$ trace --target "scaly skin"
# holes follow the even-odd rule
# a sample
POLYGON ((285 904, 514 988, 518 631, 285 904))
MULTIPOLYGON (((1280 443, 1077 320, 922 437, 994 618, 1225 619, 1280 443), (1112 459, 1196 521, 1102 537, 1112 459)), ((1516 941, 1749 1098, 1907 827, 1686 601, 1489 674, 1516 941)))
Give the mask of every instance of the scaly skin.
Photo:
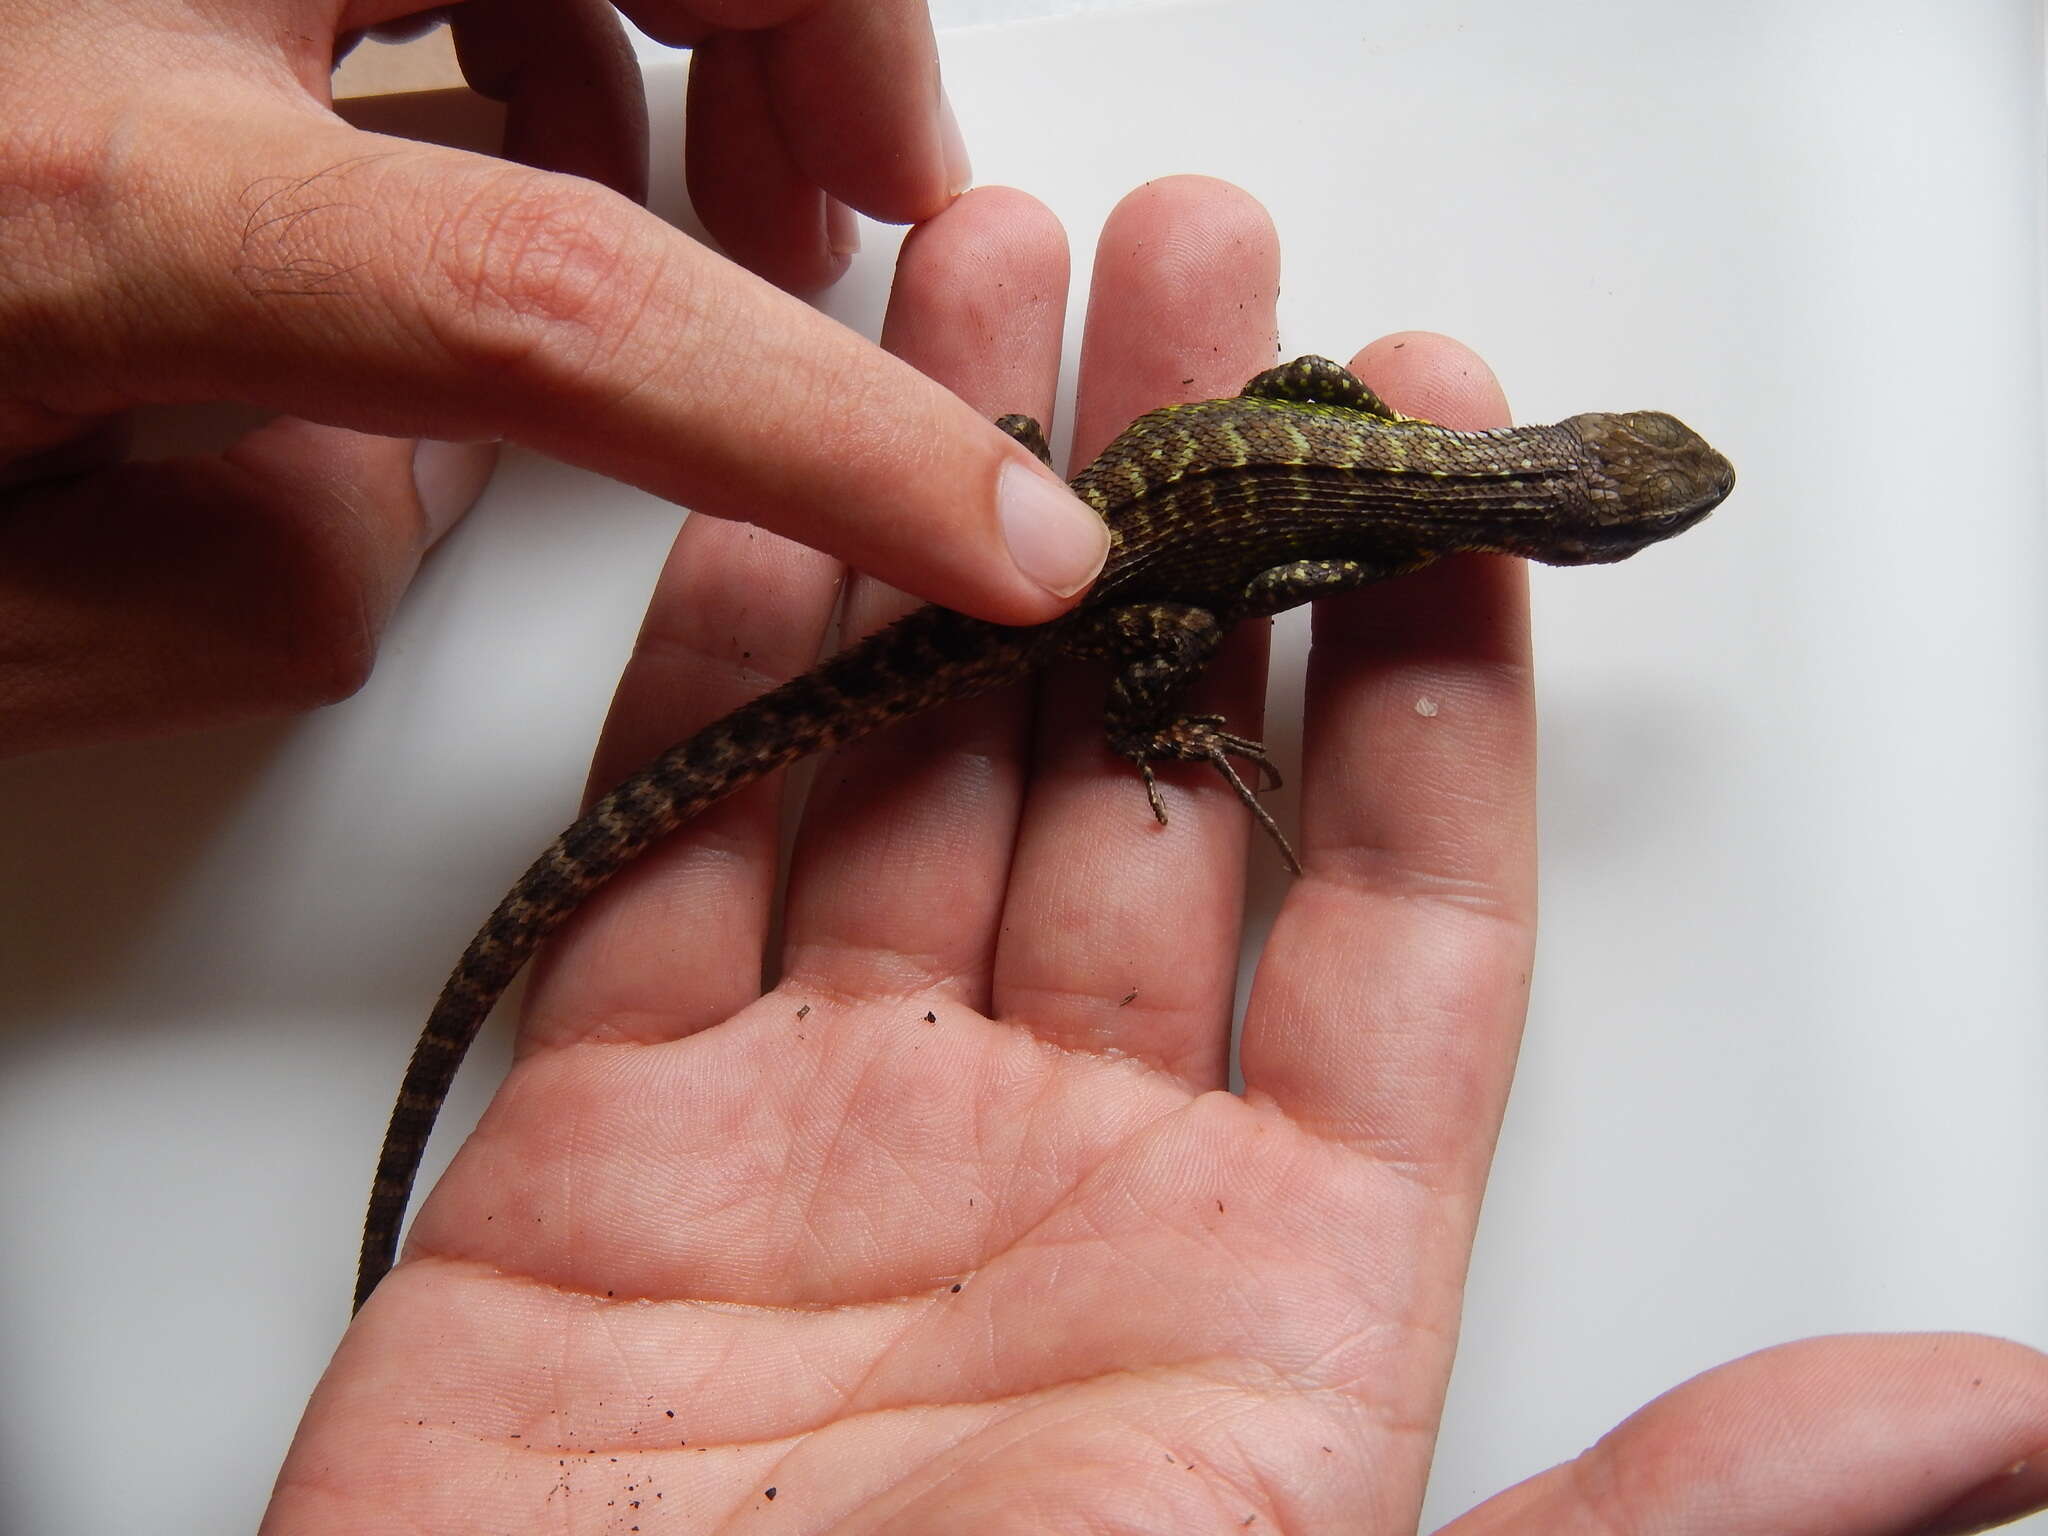
MULTIPOLYGON (((1109 745, 1140 768, 1158 819, 1166 820, 1150 765, 1159 760, 1212 762, 1296 867, 1291 849, 1228 759, 1247 759, 1277 781, 1262 746, 1178 705, 1231 624, 1416 569, 1446 554, 1486 551, 1563 565, 1615 561, 1690 527, 1726 497, 1735 478, 1730 463, 1674 418, 1654 412, 1578 415, 1556 425, 1466 433, 1399 416, 1340 364, 1309 356, 1258 375, 1238 397, 1161 408, 1132 423, 1071 484, 1109 523, 1112 548, 1103 573, 1077 609, 1045 626, 1012 629, 927 606, 699 731, 596 802, 522 874, 456 964, 418 1040, 385 1136, 367 1213, 355 1298, 358 1310, 394 1261, 400 1224, 429 1134, 459 1064, 493 1005, 531 954, 594 890, 648 847, 728 794, 776 769, 940 705, 1023 679, 1063 655, 1100 659, 1114 668, 1106 709, 1109 745)), ((1003 427, 1045 457, 1044 437, 1028 418, 1005 417, 1003 427)))

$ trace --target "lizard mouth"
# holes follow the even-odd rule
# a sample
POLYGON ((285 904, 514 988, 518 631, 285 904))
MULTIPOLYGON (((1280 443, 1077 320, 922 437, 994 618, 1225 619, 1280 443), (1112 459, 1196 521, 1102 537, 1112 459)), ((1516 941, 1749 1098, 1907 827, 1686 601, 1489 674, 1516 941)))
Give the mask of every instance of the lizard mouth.
POLYGON ((1577 536, 1555 542, 1537 556, 1543 563, 1566 566, 1613 563, 1627 558, 1646 547, 1678 535, 1704 519, 1728 494, 1727 488, 1701 496, 1684 506, 1615 524, 1585 529, 1577 536))

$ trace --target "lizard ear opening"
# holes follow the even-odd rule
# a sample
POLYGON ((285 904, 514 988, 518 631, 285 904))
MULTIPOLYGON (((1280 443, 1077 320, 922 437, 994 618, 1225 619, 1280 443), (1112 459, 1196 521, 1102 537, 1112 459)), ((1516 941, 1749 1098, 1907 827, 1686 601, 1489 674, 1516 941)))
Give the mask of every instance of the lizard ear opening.
POLYGON ((1249 380, 1240 393, 1241 397, 1297 403, 1331 405, 1351 409, 1387 422, 1399 422, 1409 420, 1389 406, 1354 373, 1330 359, 1314 355, 1308 355, 1264 371, 1249 380))

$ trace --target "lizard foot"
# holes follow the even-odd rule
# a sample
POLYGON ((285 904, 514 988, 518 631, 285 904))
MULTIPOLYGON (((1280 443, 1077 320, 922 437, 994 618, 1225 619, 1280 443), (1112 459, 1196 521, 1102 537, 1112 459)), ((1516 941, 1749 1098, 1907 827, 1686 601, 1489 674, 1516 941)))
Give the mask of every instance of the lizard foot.
POLYGON ((1284 834, 1230 760, 1234 755, 1256 765, 1264 788, 1277 789, 1283 782, 1263 743, 1222 729, 1223 717, 1214 714, 1183 717, 1125 749, 1139 768, 1154 816, 1163 825, 1169 818, 1152 767, 1153 760, 1206 761, 1216 769, 1277 846, 1289 871, 1300 875, 1302 868, 1284 834))

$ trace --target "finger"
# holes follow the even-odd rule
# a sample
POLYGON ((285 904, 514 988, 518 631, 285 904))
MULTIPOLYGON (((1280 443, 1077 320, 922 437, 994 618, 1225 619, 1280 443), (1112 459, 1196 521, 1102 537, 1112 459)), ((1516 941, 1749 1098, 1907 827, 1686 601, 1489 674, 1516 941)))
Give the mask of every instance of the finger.
MULTIPOLYGON (((1039 757, 1020 832, 996 978, 996 1007, 1051 1039, 1080 1048, 1135 1054, 1199 1087, 1223 1081, 1235 971, 1248 824, 1243 806, 1213 774, 1163 773, 1170 825, 1157 826, 1132 765, 1109 755, 1103 738, 1104 673, 1080 667, 1049 679, 1041 704, 1039 757)), ((1231 394, 1272 358, 1278 243, 1264 210, 1246 194, 1221 182, 1185 176, 1154 182, 1123 200, 1107 222, 1098 246, 1077 406, 1076 459, 1084 463, 1121 425, 1161 403, 1231 394)), ((1265 663, 1265 625, 1232 636, 1206 675, 1193 707, 1223 713, 1237 730, 1258 734, 1265 663)))
POLYGON ((809 293, 829 285, 844 273, 858 247, 857 222, 844 204, 824 193, 796 164, 783 137, 767 77, 764 38, 753 32, 710 37, 693 51, 686 109, 685 170, 691 205, 709 233, 731 259, 792 293, 809 293))
POLYGON ((907 223, 930 219, 970 185, 972 174, 961 133, 941 85, 937 50, 926 0, 822 0, 776 29, 767 40, 766 65, 778 118, 796 164, 817 183, 860 210, 886 222, 907 223))
MULTIPOLYGON (((785 975, 795 991, 817 984, 844 996, 936 991, 977 1010, 987 1007, 989 969, 1022 790, 1030 699, 1022 688, 951 705, 912 725, 858 743, 821 764, 807 810, 791 883, 785 975)), ((884 333, 884 345, 991 416, 1018 410, 1047 419, 1057 381, 1068 274, 1066 239, 1056 219, 1037 201, 1005 188, 972 193, 914 232, 903 247, 884 333)), ((849 594, 844 629, 856 636, 900 616, 911 601, 876 582, 857 582, 849 594)))
POLYGON ((2005 1340, 1954 1334, 1832 1337, 1779 1346, 1711 1370, 1650 1403, 1580 1456, 1512 1488, 1444 1528, 1443 1536, 1598 1533, 1602 1536, 1774 1536, 1810 1531, 1846 1536, 1954 1536, 1991 1527, 2048 1506, 2048 1357, 2005 1340))
MULTIPOLYGON (((784 776, 776 773, 712 807, 679 834, 658 844, 594 896, 538 962, 522 1020, 521 1047, 553 1047, 586 1040, 649 1042, 686 1036, 725 1018, 760 994, 762 961, 779 871, 777 852, 784 776)), ((686 522, 664 567, 602 733, 586 799, 607 790, 672 744, 815 663, 832 613, 841 574, 837 563, 798 544, 740 525, 693 517, 686 522)))
POLYGON ((465 79, 479 94, 507 104, 503 155, 528 166, 588 178, 640 204, 647 200, 648 120, 640 70, 615 10, 606 0, 468 0, 451 13, 453 40, 465 79))
POLYGON ((616 0, 618 10, 628 17, 639 30, 655 41, 672 48, 694 48, 722 28, 703 19, 690 0, 616 0))
POLYGON ((35 418, 35 412, 14 416, 0 403, 0 491, 45 481, 67 479, 120 462, 128 451, 133 436, 131 419, 121 414, 92 418, 35 418))
MULTIPOLYGON (((928 220, 970 184, 972 174, 961 133, 940 84, 936 45, 925 0, 624 0, 622 7, 650 36, 700 49, 692 61, 692 128, 699 122, 695 99, 708 28, 732 29, 752 39, 766 101, 761 110, 729 124, 732 132, 690 135, 692 198, 700 174, 730 180, 733 172, 713 169, 707 162, 734 154, 742 164, 751 152, 745 141, 766 132, 788 148, 788 163, 799 177, 878 219, 906 224, 928 220)), ((730 235, 707 215, 705 220, 722 242, 730 235)), ((707 113, 703 125, 715 130, 724 119, 707 113)))
POLYGON ((107 197, 87 198, 86 228, 57 235, 3 307, 0 370, 16 394, 52 411, 92 415, 145 398, 248 400, 362 430, 457 439, 507 436, 717 515, 751 517, 925 595, 1002 622, 1037 622, 1064 608, 1097 567, 1107 546, 1099 518, 963 403, 831 322, 733 268, 622 199, 595 186, 445 149, 357 133, 320 114, 281 109, 271 95, 226 83, 205 108, 166 118, 157 152, 145 163, 117 156, 107 197), (149 250, 114 287, 93 281, 108 261, 83 261, 83 250, 149 250))
POLYGON ((220 458, 123 465, 78 479, 17 490, 0 509, 0 721, 7 750, 21 751, 135 737, 305 709, 352 693, 367 673, 380 629, 427 545, 473 501, 487 479, 495 447, 383 439, 287 418, 254 431, 220 458))
MULTIPOLYGON (((1241 1057, 1246 1087, 1327 1136, 1370 1149, 1440 1195, 1456 1197, 1456 1220, 1438 1223, 1446 1251, 1459 1251, 1475 1214, 1512 1070, 1526 999, 1534 926, 1534 737, 1524 572, 1520 562, 1470 556, 1318 605, 1306 697, 1302 818, 1306 874, 1291 890, 1265 948, 1246 1015, 1241 1057)), ((1448 339, 1414 333, 1384 339, 1359 356, 1356 368, 1399 409, 1431 412, 1448 426, 1502 425, 1507 406, 1484 363, 1448 339)))
MULTIPOLYGON (((728 800, 646 858, 594 901, 537 971, 524 1036, 538 1045, 591 1038, 648 1040, 693 1032, 725 1017, 758 993, 761 951, 775 878, 780 776, 728 800), (691 978, 687 996, 675 993, 675 976, 691 978)), ((974 702, 937 723, 875 743, 872 763, 837 757, 814 793, 812 822, 857 829, 816 881, 794 880, 788 926, 792 952, 937 954, 946 944, 974 946, 977 927, 956 904, 919 900, 919 874, 946 868, 950 885, 998 885, 1014 818, 1014 770, 1007 799, 975 766, 1015 755, 1017 704, 974 702), (922 765, 954 763, 960 784, 923 797, 947 805, 946 824, 973 826, 995 870, 970 872, 967 848, 943 840, 900 858, 931 838, 865 836, 873 784, 907 809, 924 787, 922 765), (941 941, 849 935, 862 916, 933 929, 941 941), (891 764, 921 765, 914 783, 901 780, 891 764), (873 903, 876 887, 891 891, 889 903, 873 903)), ((693 729, 812 664, 829 615, 837 568, 795 545, 709 520, 692 520, 676 544, 609 718, 590 784, 601 791, 693 729)), ((1024 398, 1035 410, 1050 408, 1066 283, 1064 236, 1044 208, 1019 194, 1000 192, 966 202, 906 242, 885 340, 894 350, 995 415, 989 402, 1024 398)), ((846 632, 860 634, 904 610, 912 600, 868 581, 847 601, 846 632)), ((829 984, 851 991, 860 980, 840 973, 829 984)))
MULTIPOLYGON (((776 1187, 757 1159, 775 1154, 762 1109, 803 1049, 802 1023, 785 1013, 752 1031, 730 1016, 761 997, 761 961, 778 871, 776 852, 782 774, 743 788, 653 847, 592 896, 537 959, 518 1028, 518 1062, 446 1176, 422 1204, 407 1239, 406 1258, 464 1256, 565 1287, 620 1287, 619 1295, 669 1294, 679 1246, 697 1255, 751 1251, 709 1212, 683 1210, 677 1182, 714 1191, 730 1214, 733 1191, 776 1187), (687 1075, 659 1046, 709 1031, 687 1075), (617 1177, 622 1147, 648 1179, 617 1177), (661 1212, 651 1224, 636 1224, 654 1206, 661 1212)), ((603 731, 590 788, 608 788, 658 751, 813 663, 834 604, 840 568, 816 552, 746 526, 689 518, 665 566, 603 731)), ((433 1267, 408 1264, 394 1274, 415 1286, 433 1267)))

